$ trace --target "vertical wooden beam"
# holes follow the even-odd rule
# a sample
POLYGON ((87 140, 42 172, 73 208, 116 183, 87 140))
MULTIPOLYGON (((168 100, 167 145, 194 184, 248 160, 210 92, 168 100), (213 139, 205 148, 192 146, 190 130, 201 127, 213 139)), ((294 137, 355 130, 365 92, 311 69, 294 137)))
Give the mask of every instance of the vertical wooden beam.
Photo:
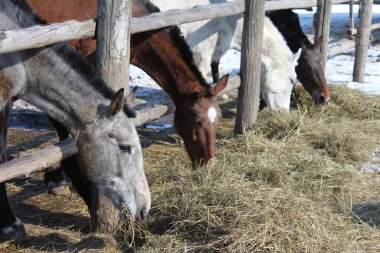
POLYGON ((349 29, 347 31, 348 36, 354 36, 357 32, 355 28, 354 19, 353 10, 354 0, 351 0, 349 4, 349 29))
POLYGON ((241 66, 240 71, 241 79, 241 83, 238 94, 238 100, 237 113, 234 132, 236 134, 240 134, 255 124, 257 120, 259 105, 260 79, 261 71, 261 55, 263 35, 263 30, 265 11, 265 0, 246 0, 246 9, 244 16, 243 35, 241 51, 241 66))
MULTIPOLYGON (((115 91, 124 88, 125 92, 128 93, 130 47, 130 22, 132 14, 132 5, 131 0, 98 0, 97 42, 97 69, 103 78, 115 91)), ((110 233, 115 231, 119 222, 119 212, 107 198, 99 192, 97 188, 93 187, 93 191, 91 215, 91 230, 106 233, 110 233)))
POLYGON ((361 0, 360 19, 358 30, 358 33, 356 41, 355 58, 353 76, 353 81, 358 82, 364 82, 365 71, 367 58, 367 50, 369 45, 370 39, 371 30, 372 14, 372 10, 373 0, 361 0))
POLYGON ((317 5, 317 13, 315 23, 316 21, 315 28, 315 41, 322 37, 321 50, 322 56, 323 54, 324 64, 324 69, 326 64, 328 53, 329 31, 330 33, 330 19, 332 7, 332 1, 330 0, 318 0, 317 5))
POLYGON ((121 88, 125 88, 125 93, 128 93, 129 68, 130 54, 130 22, 132 10, 131 0, 114 0, 110 1, 104 0, 98 0, 97 41, 97 71, 101 74, 103 79, 116 91, 121 88))

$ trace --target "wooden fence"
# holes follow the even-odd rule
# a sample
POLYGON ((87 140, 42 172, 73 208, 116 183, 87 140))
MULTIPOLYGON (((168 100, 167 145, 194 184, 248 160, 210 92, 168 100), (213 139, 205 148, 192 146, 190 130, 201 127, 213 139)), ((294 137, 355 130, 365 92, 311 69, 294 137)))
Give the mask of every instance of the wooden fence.
MULTIPOLYGON (((106 8, 106 13, 110 13, 111 22, 122 22, 126 26, 130 25, 124 40, 123 52, 112 52, 118 54, 122 53, 128 60, 118 63, 110 69, 98 69, 109 82, 113 88, 111 80, 115 78, 115 73, 119 73, 123 69, 123 78, 127 78, 128 74, 129 54, 129 35, 132 34, 185 23, 245 13, 244 38, 241 52, 250 52, 242 60, 241 65, 244 70, 238 101, 239 105, 235 132, 240 133, 255 123, 257 114, 252 117, 251 115, 258 110, 258 97, 259 87, 251 87, 252 82, 259 85, 260 69, 255 67, 260 60, 261 44, 254 41, 261 41, 264 11, 272 11, 281 9, 318 7, 318 17, 325 22, 320 22, 317 30, 324 34, 324 39, 327 44, 329 20, 331 5, 348 2, 348 0, 276 0, 272 1, 258 0, 238 0, 231 2, 214 5, 199 6, 184 10, 171 10, 142 17, 131 17, 127 15, 130 11, 131 0, 114 0, 119 3, 113 6, 121 6, 125 8, 114 10, 108 9, 107 0, 99 0, 98 8, 106 8), (253 73, 254 76, 249 76, 244 73, 253 73)), ((44 46, 63 41, 78 39, 91 38, 95 36, 96 21, 91 20, 81 22, 75 21, 68 21, 54 24, 0 32, 0 54, 44 46)), ((0 165, 0 182, 21 176, 26 176, 33 171, 41 170, 58 163, 60 160, 76 153, 75 143, 70 139, 58 144, 33 153, 23 154, 18 158, 4 164, 0 165)), ((368 45, 369 34, 371 23, 371 7, 374 0, 361 0, 363 4, 361 20, 361 25, 358 30, 357 51, 361 51, 355 56, 358 62, 356 71, 358 76, 363 76, 366 58, 365 50, 368 45)), ((139 125, 173 111, 171 107, 160 105, 152 108, 148 108, 138 112, 138 116, 135 120, 135 125, 139 125)), ((112 35, 104 34, 112 28, 103 28, 103 30, 99 28, 101 38, 97 41, 105 39, 109 42, 113 40, 112 35)), ((224 92, 239 87, 240 81, 235 78, 224 92)), ((109 60, 98 54, 98 59, 101 65, 109 60)), ((98 11, 98 17, 100 28, 104 17, 100 17, 98 11)), ((110 50, 110 48, 97 48, 100 53, 105 50, 110 50)), ((106 45, 110 43, 98 43, 98 46, 106 45)))

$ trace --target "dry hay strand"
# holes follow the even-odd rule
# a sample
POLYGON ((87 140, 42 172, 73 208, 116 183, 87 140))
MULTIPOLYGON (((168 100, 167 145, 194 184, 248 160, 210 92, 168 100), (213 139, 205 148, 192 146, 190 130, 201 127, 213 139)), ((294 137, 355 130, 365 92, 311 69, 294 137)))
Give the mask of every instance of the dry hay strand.
MULTIPOLYGON (((144 151, 145 167, 153 198, 151 214, 144 227, 135 228, 144 240, 144 244, 135 248, 137 252, 350 252, 364 251, 380 252, 379 212, 380 204, 379 198, 380 186, 377 177, 359 170, 360 165, 367 160, 373 148, 380 144, 380 116, 372 111, 380 108, 380 98, 369 98, 341 87, 332 87, 334 103, 324 106, 313 106, 310 101, 287 113, 265 110, 260 112, 258 122, 253 129, 233 139, 234 101, 222 106, 227 117, 222 121, 219 133, 217 162, 212 168, 192 170, 181 143, 170 144, 164 142, 152 145, 144 151), (349 101, 362 101, 362 104, 353 104, 349 101)), ((299 99, 309 96, 301 92, 299 99)))
MULTIPOLYGON (((331 87, 334 102, 324 106, 314 106, 305 92, 297 87, 294 107, 289 113, 265 111, 260 111, 258 122, 253 129, 238 137, 233 137, 235 101, 228 101, 222 105, 224 118, 221 123, 218 134, 218 152, 215 166, 202 169, 192 170, 181 140, 174 135, 174 143, 163 141, 151 143, 144 150, 144 164, 152 195, 152 208, 145 224, 135 223, 121 229, 115 236, 117 243, 97 235, 87 234, 85 220, 73 227, 74 221, 80 216, 89 217, 83 203, 74 195, 58 199, 59 204, 46 202, 43 195, 38 203, 36 198, 28 196, 28 208, 38 204, 39 209, 48 210, 55 227, 45 225, 50 223, 40 212, 17 213, 24 221, 29 219, 30 240, 26 243, 4 241, 0 246, 1 252, 32 252, 65 251, 85 252, 89 251, 110 252, 277 252, 380 252, 380 200, 380 185, 378 175, 366 173, 359 169, 380 141, 380 121, 379 117, 380 99, 376 97, 367 97, 343 87, 331 87), (74 215, 54 218, 53 212, 63 213, 62 209, 74 215), (38 238, 46 239, 39 243, 38 238)), ((13 189, 20 191, 17 185, 13 189)))

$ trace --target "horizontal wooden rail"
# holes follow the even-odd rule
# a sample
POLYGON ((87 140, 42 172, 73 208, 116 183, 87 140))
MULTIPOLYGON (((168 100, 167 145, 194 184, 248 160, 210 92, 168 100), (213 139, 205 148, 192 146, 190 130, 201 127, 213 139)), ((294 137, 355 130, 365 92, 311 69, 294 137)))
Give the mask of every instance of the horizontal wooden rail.
MULTIPOLYGON (((74 141, 70 137, 58 143, 34 152, 27 152, 21 153, 19 157, 0 165, 0 183, 16 177, 24 176, 28 176, 31 172, 44 170, 46 168, 58 164, 60 161, 77 153, 77 149, 74 141)), ((174 106, 157 105, 152 107, 147 108, 137 111, 137 117, 132 120, 136 126, 141 125, 147 122, 158 118, 168 113, 174 112, 174 106)))
POLYGON ((333 57, 339 54, 346 52, 351 49, 355 47, 355 43, 356 44, 354 40, 346 39, 348 38, 343 38, 333 44, 329 46, 328 53, 328 57, 333 57))
MULTIPOLYGON (((65 140, 53 145, 37 151, 21 153, 19 157, 0 165, 0 183, 17 177, 26 176, 35 171, 41 171, 48 167, 58 164, 62 160, 77 153, 77 149, 73 139, 69 138, 65 140)), ((142 109, 137 111, 137 117, 132 120, 135 126, 139 126, 145 123, 161 117, 161 116, 175 112, 175 105, 155 105, 155 106, 142 109)), ((238 88, 240 84, 240 78, 238 75, 229 79, 228 86, 219 94, 221 95, 238 88)))
POLYGON ((14 30, 4 31, 0 32, 0 54, 18 51, 33 48, 38 48, 59 42, 77 39, 91 38, 94 37, 96 25, 95 20, 89 20, 81 22, 72 20, 60 23, 56 23, 49 25, 40 25, 14 30))
MULTIPOLYGON (((372 32, 374 30, 376 30, 380 29, 380 23, 373 23, 370 28, 371 28, 372 32)), ((351 36, 356 35, 357 35, 357 31, 356 29, 354 30, 350 33, 351 36)))
MULTIPOLYGON (((70 21, 48 25, 40 25, 21 29, 5 31, 0 32, 0 54, 5 53, 13 52, 26 49, 43 47, 54 43, 76 39, 93 38, 95 34, 95 20, 82 21, 84 22, 70 21)), ((237 0, 232 2, 218 4, 218 6, 211 5, 197 6, 189 9, 177 10, 171 10, 159 13, 154 13, 148 16, 132 18, 131 31, 132 34, 161 28, 169 26, 226 16, 239 14, 244 12, 245 8, 245 0, 237 0)), ((297 8, 306 8, 316 6, 318 0, 279 0, 275 1, 266 1, 266 10, 270 11, 282 9, 297 8)), ((347 0, 333 0, 333 4, 348 2, 347 0)))

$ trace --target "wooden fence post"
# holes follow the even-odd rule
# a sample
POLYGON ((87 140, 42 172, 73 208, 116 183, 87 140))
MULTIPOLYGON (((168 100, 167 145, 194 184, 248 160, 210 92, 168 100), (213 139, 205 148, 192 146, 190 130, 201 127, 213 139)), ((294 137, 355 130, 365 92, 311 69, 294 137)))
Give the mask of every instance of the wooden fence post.
MULTIPOLYGON (((130 37, 130 21, 132 14, 132 7, 131 0, 98 0, 97 46, 97 69, 103 78, 115 91, 125 87, 125 94, 130 90, 128 86, 129 80, 130 37)), ((94 188, 92 200, 91 219, 91 229, 94 231, 111 233, 115 231, 119 222, 119 211, 113 205, 104 195, 100 194, 97 188, 93 187, 94 188)))
POLYGON ((314 41, 318 40, 322 36, 321 52, 323 56, 324 62, 324 69, 326 64, 328 53, 329 31, 330 33, 330 19, 332 7, 332 1, 330 0, 318 0, 317 5, 317 12, 315 28, 315 32, 314 41))
POLYGON ((240 134, 247 129, 253 126, 257 120, 259 105, 260 79, 261 71, 261 58, 263 30, 265 11, 265 0, 246 0, 246 10, 244 15, 243 36, 241 50, 241 68, 240 66, 241 83, 238 94, 238 100, 237 113, 234 132, 236 134, 240 134))
POLYGON ((367 51, 370 40, 371 29, 372 15, 372 10, 373 0, 362 0, 361 3, 362 3, 360 11, 360 20, 358 28, 358 33, 356 41, 355 58, 353 74, 353 81, 358 82, 364 82, 365 71, 367 58, 367 51))
POLYGON ((352 36, 356 35, 357 31, 355 28, 354 16, 353 12, 354 6, 354 0, 350 0, 349 7, 349 29, 347 30, 347 34, 348 36, 352 36))
POLYGON ((97 64, 96 68, 108 85, 116 91, 121 88, 125 88, 125 94, 129 92, 128 86, 129 80, 130 43, 130 23, 132 14, 132 7, 131 0, 115 0, 111 1, 103 0, 98 0, 97 41, 97 64))

